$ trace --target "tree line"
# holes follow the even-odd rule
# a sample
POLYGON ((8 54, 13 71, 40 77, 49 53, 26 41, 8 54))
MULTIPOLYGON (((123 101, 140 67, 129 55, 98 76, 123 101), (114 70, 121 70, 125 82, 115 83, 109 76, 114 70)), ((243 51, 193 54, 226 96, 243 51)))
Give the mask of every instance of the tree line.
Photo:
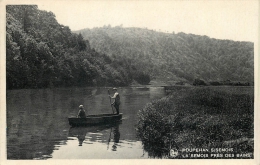
POLYGON ((250 82, 252 85, 254 81, 254 43, 250 42, 214 39, 207 36, 203 36, 191 34, 179 33, 165 33, 147 29, 139 28, 125 28, 118 26, 114 27, 108 26, 98 28, 78 30, 76 33, 81 33, 83 37, 89 41, 91 46, 100 52, 104 52, 111 57, 122 58, 126 58, 134 64, 138 70, 142 70, 149 74, 152 79, 161 79, 165 81, 172 80, 178 82, 180 81, 192 84, 195 79, 201 79, 206 82, 230 80, 236 82, 250 82))
POLYGON ((142 83, 142 77, 135 75, 144 75, 147 84, 147 82, 145 73, 136 69, 133 65, 131 65, 124 59, 113 58, 108 56, 104 53, 100 53, 91 47, 88 40, 84 40, 82 35, 73 33, 69 27, 59 24, 55 18, 54 13, 41 10, 40 11, 36 5, 6 5, 6 79, 7 89, 34 88, 60 87, 67 86, 125 86, 130 84, 135 79, 142 83))

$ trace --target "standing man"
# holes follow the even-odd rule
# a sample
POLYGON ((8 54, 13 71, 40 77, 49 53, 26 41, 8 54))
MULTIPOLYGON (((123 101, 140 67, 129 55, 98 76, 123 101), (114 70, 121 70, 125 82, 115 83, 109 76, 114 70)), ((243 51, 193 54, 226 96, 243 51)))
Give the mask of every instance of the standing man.
POLYGON ((120 98, 118 91, 117 93, 117 88, 113 88, 114 93, 115 92, 113 97, 112 97, 109 95, 110 98, 114 99, 114 102, 112 104, 115 108, 117 112, 118 115, 119 113, 120 98))

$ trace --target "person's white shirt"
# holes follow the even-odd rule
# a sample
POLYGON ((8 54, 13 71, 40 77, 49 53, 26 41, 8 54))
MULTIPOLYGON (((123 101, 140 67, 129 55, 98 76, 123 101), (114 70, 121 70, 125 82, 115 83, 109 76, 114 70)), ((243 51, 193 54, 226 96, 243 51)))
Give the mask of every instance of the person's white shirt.
POLYGON ((110 97, 114 99, 118 96, 116 95, 119 95, 118 91, 117 93, 116 91, 113 97, 110 97))

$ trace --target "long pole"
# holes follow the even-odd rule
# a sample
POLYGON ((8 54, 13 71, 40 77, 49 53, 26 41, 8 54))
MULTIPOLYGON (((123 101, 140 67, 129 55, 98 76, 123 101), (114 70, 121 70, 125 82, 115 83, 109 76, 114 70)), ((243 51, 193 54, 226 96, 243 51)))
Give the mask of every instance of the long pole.
POLYGON ((111 136, 112 128, 111 126, 110 136, 109 137, 108 142, 107 151, 109 148, 109 143, 111 139, 111 136))
POLYGON ((111 101, 110 92, 108 88, 108 94, 110 99, 110 103, 112 111, 113 114, 114 112, 113 107, 111 103, 111 101))

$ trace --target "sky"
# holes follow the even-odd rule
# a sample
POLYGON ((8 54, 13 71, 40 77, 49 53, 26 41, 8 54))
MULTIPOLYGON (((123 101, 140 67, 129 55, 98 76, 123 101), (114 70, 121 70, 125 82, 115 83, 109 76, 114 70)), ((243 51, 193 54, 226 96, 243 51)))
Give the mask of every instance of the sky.
POLYGON ((55 15, 59 23, 70 27, 72 31, 88 28, 101 27, 105 25, 118 26, 123 25, 123 27, 136 27, 152 29, 158 31, 171 33, 173 32, 177 33, 179 32, 190 33, 200 35, 206 35, 212 38, 223 39, 229 39, 237 41, 254 41, 257 39, 259 7, 259 0, 211 0, 205 1, 201 0, 191 1, 186 0, 160 1, 153 0, 139 1, 129 1, 131 0, 119 1, 110 0, 104 1, 87 1, 89 0, 81 1, 61 0, 63 1, 32 1, 38 5, 38 8, 42 10, 52 11, 55 15))
POLYGON ((200 35, 206 35, 212 38, 223 39, 230 39, 238 41, 255 41, 257 36, 258 14, 258 1, 253 0, 241 1, 234 0, 230 1, 214 1, 209 1, 72 1, 57 1, 50 3, 38 4, 39 9, 51 11, 56 15, 58 22, 69 27, 72 31, 88 28, 101 27, 105 25, 118 26, 123 25, 123 27, 138 27, 151 29, 163 32, 176 33, 180 32, 189 33, 200 35))

